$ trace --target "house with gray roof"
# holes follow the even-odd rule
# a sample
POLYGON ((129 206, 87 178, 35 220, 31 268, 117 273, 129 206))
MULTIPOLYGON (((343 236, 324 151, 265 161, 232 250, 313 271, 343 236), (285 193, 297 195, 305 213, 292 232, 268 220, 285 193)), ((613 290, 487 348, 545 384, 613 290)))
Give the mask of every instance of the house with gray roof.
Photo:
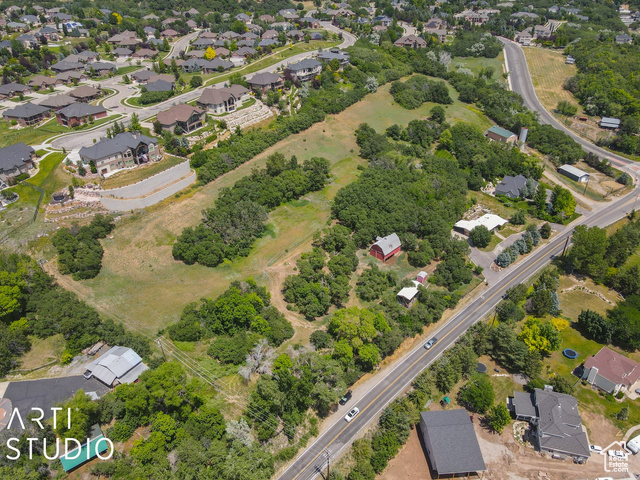
POLYGON ((16 176, 27 172, 33 168, 36 155, 34 149, 22 142, 0 149, 0 180, 8 184, 16 176))
POLYGON ((107 111, 103 106, 86 103, 81 103, 75 102, 57 111, 56 116, 59 124, 69 127, 79 126, 89 122, 93 119, 103 118, 107 116, 107 111))
POLYGON ((258 47, 268 47, 277 46, 278 42, 276 39, 263 39, 258 43, 258 47))
POLYGON ((322 65, 319 61, 312 59, 304 59, 302 61, 288 65, 286 69, 290 74, 298 80, 302 82, 310 80, 322 72, 322 65))
POLYGON ((84 69, 90 72, 92 71, 101 76, 105 76, 113 73, 113 74, 117 73, 117 67, 115 64, 107 62, 95 62, 86 66, 84 69))
POLYGON ((590 456, 589 445, 585 427, 583 426, 576 398, 570 395, 554 392, 551 386, 544 389, 536 389, 531 393, 515 392, 514 397, 510 397, 508 401, 509 407, 516 419, 529 421, 534 433, 531 437, 535 447, 542 452, 561 457, 568 457, 580 462, 586 461, 590 456))
POLYGON ((622 34, 620 35, 616 35, 615 40, 616 44, 630 44, 633 42, 633 38, 630 36, 626 34, 622 34))
POLYGON ((190 73, 199 72, 206 74, 224 70, 228 70, 233 67, 233 63, 229 61, 225 61, 217 57, 211 60, 192 58, 184 62, 181 67, 185 73, 190 73))
POLYGON ((0 99, 10 98, 21 93, 24 95, 32 91, 30 87, 26 85, 15 83, 7 83, 9 84, 0 85, 0 99))
POLYGON ((84 375, 86 379, 93 377, 110 387, 114 387, 121 384, 131 384, 138 380, 141 374, 149 368, 142 360, 138 354, 130 348, 119 346, 114 346, 94 361, 88 365, 84 375))
POLYGON ((174 83, 167 81, 163 79, 158 79, 153 81, 148 82, 145 88, 149 92, 171 92, 174 88, 174 83))
POLYGON ((49 116, 49 108, 34 104, 29 102, 19 105, 14 108, 3 111, 2 115, 5 120, 11 121, 15 120, 19 125, 26 126, 37 124, 45 118, 49 116))
POLYGON ((441 411, 429 411, 421 413, 420 429, 431 468, 436 472, 439 478, 444 475, 448 476, 469 475, 485 471, 486 467, 473 425, 467 411, 463 409, 454 409, 441 411))
POLYGON ((130 132, 125 132, 119 134, 112 138, 103 138, 99 142, 88 147, 82 147, 79 152, 79 156, 83 162, 88 165, 90 161, 94 162, 100 174, 107 174, 125 168, 133 167, 151 161, 160 160, 162 156, 157 139, 130 132))
POLYGON ((317 59, 325 62, 329 62, 335 59, 339 61, 341 66, 343 66, 349 63, 349 57, 348 53, 338 50, 333 51, 323 51, 318 54, 317 59))
POLYGON ((63 60, 58 62, 51 66, 51 70, 52 70, 58 73, 66 72, 71 71, 79 71, 84 69, 85 67, 84 63, 78 62, 72 62, 63 60))
POLYGON ((197 39, 191 44, 192 48, 200 50, 205 49, 213 45, 214 44, 214 40, 210 38, 203 38, 201 37, 197 39))
MULTIPOLYGON (((515 199, 522 196, 522 191, 525 187, 527 183, 527 178, 522 175, 515 176, 505 175, 500 183, 495 187, 495 195, 504 195, 510 198, 515 199)), ((538 182, 532 180, 537 190, 538 182)))
POLYGON ((577 182, 589 182, 590 174, 581 170, 571 165, 566 164, 558 167, 558 172, 573 180, 577 182))
POLYGON ((52 111, 56 111, 60 109, 68 106, 76 102, 76 99, 68 95, 62 94, 57 95, 50 95, 46 97, 38 103, 38 105, 46 107, 52 110, 52 111))

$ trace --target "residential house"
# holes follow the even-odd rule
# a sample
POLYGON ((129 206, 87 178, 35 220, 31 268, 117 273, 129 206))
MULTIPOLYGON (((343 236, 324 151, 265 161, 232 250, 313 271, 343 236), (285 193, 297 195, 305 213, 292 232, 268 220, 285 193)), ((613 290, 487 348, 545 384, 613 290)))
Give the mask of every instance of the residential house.
POLYGON ((403 288, 397 293, 396 297, 398 302, 404 307, 409 308, 414 304, 417 298, 419 291, 420 282, 412 280, 413 286, 403 288))
POLYGON ((68 106, 76 102, 76 99, 68 95, 62 94, 57 95, 50 95, 46 97, 38 103, 38 105, 49 108, 50 110, 55 111, 68 106))
POLYGON ((209 47, 213 46, 214 44, 214 39, 210 38, 204 38, 200 37, 195 40, 195 41, 191 43, 191 47, 195 49, 201 50, 205 50, 209 47))
POLYGON ((0 85, 0 99, 11 98, 17 95, 21 94, 25 95, 31 92, 32 90, 31 86, 14 83, 7 83, 9 84, 0 85))
POLYGON ((273 16, 265 14, 266 15, 263 15, 259 16, 259 20, 262 22, 268 23, 272 23, 275 22, 275 18, 273 16))
POLYGON ((268 39, 277 39, 279 34, 276 30, 270 29, 271 30, 266 30, 262 35, 261 37, 263 40, 268 39))
POLYGON ((121 47, 117 47, 119 48, 115 48, 112 52, 115 57, 120 58, 129 58, 133 53, 133 51, 127 48, 121 47))
POLYGON ((558 172, 575 181, 581 183, 588 182, 590 178, 590 174, 581 170, 571 165, 566 164, 561 166, 557 170, 558 172))
POLYGON ((251 22, 251 17, 245 13, 241 13, 235 16, 236 20, 239 20, 246 24, 252 23, 251 22))
POLYGON ((103 118, 107 116, 107 110, 102 106, 97 106, 86 103, 74 103, 57 111, 56 117, 59 124, 69 127, 75 127, 89 122, 93 119, 103 118))
POLYGON ((384 237, 377 237, 375 243, 370 248, 370 255, 384 262, 401 251, 401 242, 396 232, 389 235, 384 237))
POLYGON ((289 73, 299 81, 303 82, 310 80, 321 73, 322 69, 322 65, 319 61, 312 59, 305 59, 301 61, 293 64, 289 64, 286 69, 289 73))
POLYGON ((529 30, 531 29, 525 29, 525 30, 516 34, 515 40, 520 44, 524 46, 530 46, 533 39, 533 37, 529 30))
POLYGON ((163 31, 160 34, 162 38, 173 39, 178 38, 179 34, 176 30, 172 29, 167 29, 163 31))
POLYGON ((309 28, 317 29, 320 28, 320 21, 312 17, 307 16, 300 19, 298 23, 302 26, 309 28))
POLYGON ((173 91, 174 87, 174 82, 170 82, 162 79, 157 80, 148 82, 145 87, 146 91, 151 92, 169 92, 173 91))
POLYGON ((100 89, 89 86, 81 86, 69 92, 69 95, 76 99, 76 101, 89 102, 94 100, 100 97, 101 93, 100 89))
POLYGON ((294 21, 300 18, 296 10, 290 9, 284 9, 279 11, 278 10, 278 15, 283 17, 285 20, 290 21, 294 21))
POLYGON ((153 50, 146 48, 142 48, 132 53, 131 57, 133 58, 140 59, 149 59, 153 57, 157 52, 153 50))
POLYGON ((486 468, 482 452, 479 446, 473 423, 467 411, 463 409, 452 409, 454 410, 433 411, 421 412, 420 417, 420 430, 431 469, 438 474, 436 478, 453 476, 474 477, 478 476, 478 472, 484 472, 486 468))
POLYGON ((20 21, 30 26, 37 26, 41 24, 40 20, 39 20, 38 16, 34 15, 24 15, 20 17, 20 21))
POLYGON ((551 30, 547 27, 543 25, 536 25, 533 29, 533 35, 534 39, 546 39, 550 38, 552 34, 551 30))
POLYGON ((58 73, 73 71, 79 71, 84 70, 86 64, 79 62, 71 62, 64 60, 58 62, 51 66, 51 70, 52 70, 58 73))
POLYGON ((188 17, 194 17, 198 15, 199 15, 199 11, 193 7, 191 8, 185 12, 185 16, 188 17))
POLYGON ((317 59, 324 62, 329 62, 335 59, 339 61, 340 65, 343 66, 349 63, 349 54, 343 51, 335 49, 330 51, 323 51, 318 54, 317 59))
POLYGON ((536 14, 532 12, 528 12, 520 11, 522 12, 518 12, 511 14, 512 18, 528 20, 535 20, 540 17, 536 14))
POLYGON ((425 28, 424 30, 425 34, 431 36, 435 36, 438 40, 441 43, 445 43, 447 38, 447 30, 445 29, 441 29, 425 28))
POLYGON ((204 125, 205 117, 205 111, 200 108, 192 106, 188 104, 179 104, 171 107, 167 110, 157 113, 157 119, 164 129, 173 131, 175 127, 180 127, 184 133, 189 133, 200 128, 204 125))
POLYGON ((88 365, 84 375, 86 379, 93 377, 110 387, 114 387, 121 384, 130 384, 136 382, 144 371, 150 368, 143 363, 141 357, 134 351, 130 348, 119 346, 114 346, 105 353, 88 365))
POLYGON ((607 393, 614 395, 621 391, 633 392, 635 383, 640 379, 640 364, 612 350, 605 346, 595 355, 587 359, 584 364, 582 379, 588 383, 595 386, 607 393))
POLYGON ((50 112, 49 108, 34 104, 29 102, 17 106, 12 109, 4 110, 2 113, 3 118, 8 121, 17 121, 22 126, 28 126, 37 124, 49 116, 50 112))
POLYGON ((190 50, 184 54, 187 59, 190 58, 196 58, 203 59, 204 57, 205 51, 203 50, 190 50))
POLYGON ((163 26, 167 26, 172 24, 178 21, 178 19, 174 17, 169 17, 161 22, 161 23, 163 26))
POLYGON ((69 71, 65 72, 61 72, 55 76, 56 79, 60 79, 63 83, 67 84, 74 83, 74 81, 81 82, 88 79, 88 76, 84 72, 74 71, 69 71))
POLYGON ((143 30, 147 38, 152 37, 156 38, 156 33, 157 31, 155 27, 148 26, 143 28, 143 30))
POLYGON ((491 126, 484 135, 492 140, 497 141, 504 143, 511 144, 515 143, 517 140, 517 136, 516 134, 498 126, 491 126))
POLYGON ((195 21, 190 19, 185 22, 188 27, 192 30, 195 30, 198 26, 198 25, 195 21))
POLYGON ((204 74, 213 73, 219 71, 228 70, 233 67, 233 63, 216 57, 212 60, 199 59, 193 58, 186 61, 180 66, 185 73, 191 73, 200 72, 204 74))
POLYGON ((62 80, 54 78, 41 75, 37 75, 29 80, 28 85, 36 89, 40 89, 47 88, 63 84, 62 80))
POLYGON ((258 47, 265 48, 269 48, 278 45, 278 41, 275 39, 263 39, 258 43, 258 47))
POLYGON ((45 26, 39 30, 36 34, 41 37, 43 37, 48 41, 58 41, 60 37, 58 30, 52 27, 46 26, 45 26))
MULTIPOLYGON (((495 187, 495 195, 503 195, 513 199, 521 198, 522 194, 522 191, 525 187, 527 183, 527 178, 522 175, 513 176, 505 175, 499 184, 495 187)), ((538 183, 533 179, 534 184, 537 190, 538 183)))
POLYGON ((249 91, 244 87, 240 85, 232 85, 227 88, 208 88, 204 90, 197 102, 198 107, 209 113, 217 115, 233 112, 250 98, 249 91))
POLYGON ((249 84, 252 90, 256 91, 260 91, 264 94, 269 90, 276 90, 282 88, 284 84, 283 76, 273 73, 266 72, 253 75, 248 81, 249 84))
POLYGON ((300 41, 304 39, 304 34, 305 33, 300 30, 291 30, 286 33, 287 38, 294 39, 292 40, 300 41))
POLYGON ((412 34, 403 36, 394 42, 394 45, 399 47, 422 48, 427 47, 427 42, 422 38, 412 34))
POLYGON ((474 220, 460 220, 454 224, 454 230, 467 235, 475 228, 479 226, 485 226, 491 233, 499 229, 503 226, 508 223, 508 221, 495 214, 486 214, 474 220))
POLYGON ((215 39, 218 37, 218 33, 213 32, 209 31, 203 31, 205 32, 200 33, 198 38, 206 38, 215 39))
POLYGON ((0 180, 6 184, 10 184, 15 177, 21 174, 26 173, 34 167, 34 163, 36 156, 34 149, 22 142, 0 149, 0 180))
POLYGON ((241 35, 233 31, 225 31, 219 35, 219 38, 225 40, 230 40, 228 41, 239 39, 241 35))
POLYGON ((101 174, 105 174, 151 161, 161 160, 162 156, 157 139, 129 132, 125 132, 119 134, 112 138, 103 138, 99 142, 88 147, 82 147, 79 152, 79 156, 83 163, 88 165, 92 160, 101 174))
POLYGON ((616 35, 615 39, 615 43, 620 45, 623 44, 632 44, 634 39, 630 36, 626 34, 622 34, 620 35, 616 35))
POLYGON ((242 47, 237 50, 238 51, 232 52, 232 56, 243 57, 241 58, 254 57, 257 53, 257 52, 254 48, 248 47, 242 47))
POLYGON ((91 64, 86 66, 85 69, 86 71, 93 72, 100 76, 107 76, 110 74, 117 74, 117 67, 115 64, 107 62, 95 62, 91 64))
POLYGON ((16 39, 18 41, 27 49, 31 49, 35 48, 35 46, 39 45, 39 39, 34 35, 29 33, 18 36, 16 39))
POLYGON ((590 458, 590 452, 588 440, 580 415, 576 398, 570 395, 554 392, 551 387, 546 386, 544 390, 536 388, 533 393, 523 392, 514 392, 514 396, 509 398, 509 406, 517 420, 522 420, 530 422, 532 433, 529 437, 539 450, 557 457, 568 457, 582 463, 590 458))
POLYGON ((373 18, 372 22, 374 23, 378 23, 386 27, 389 27, 393 22, 393 18, 386 16, 378 16, 373 18))
POLYGON ((11 29, 11 30, 20 32, 24 31, 28 29, 28 25, 24 23, 20 22, 15 22, 11 21, 13 22, 8 22, 6 25, 7 29, 11 29))

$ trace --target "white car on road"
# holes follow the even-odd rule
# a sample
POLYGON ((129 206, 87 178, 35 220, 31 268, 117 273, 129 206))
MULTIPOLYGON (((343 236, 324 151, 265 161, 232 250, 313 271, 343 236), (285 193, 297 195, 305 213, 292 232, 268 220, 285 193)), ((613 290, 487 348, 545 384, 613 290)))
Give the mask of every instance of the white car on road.
POLYGON ((358 414, 360 410, 356 407, 353 408, 353 409, 348 412, 344 418, 347 422, 351 422, 358 414))

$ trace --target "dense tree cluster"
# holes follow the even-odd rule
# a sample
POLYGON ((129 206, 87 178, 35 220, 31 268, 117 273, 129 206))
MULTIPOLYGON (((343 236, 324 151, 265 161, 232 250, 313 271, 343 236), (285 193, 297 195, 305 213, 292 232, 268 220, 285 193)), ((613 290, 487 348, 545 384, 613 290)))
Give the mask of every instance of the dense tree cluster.
POLYGON ((450 104, 454 103, 449 94, 447 86, 444 82, 431 80, 427 77, 422 75, 414 75, 405 82, 395 81, 391 86, 390 92, 398 104, 408 109, 416 109, 426 102, 432 102, 442 104, 450 104))
POLYGON ((394 287, 397 283, 396 273, 389 271, 384 271, 379 269, 377 265, 373 264, 367 269, 362 272, 356 284, 356 293, 359 298, 366 301, 372 301, 377 299, 391 287, 394 287))
POLYGON ((150 352, 149 342, 142 336, 125 331, 121 325, 109 320, 102 321, 94 309, 78 299, 76 295, 63 289, 29 257, 3 253, 0 256, 0 276, 2 280, 0 288, 0 376, 4 376, 17 365, 18 357, 29 350, 31 346, 28 335, 45 338, 58 334, 62 335, 66 342, 66 354, 69 359, 83 349, 102 339, 111 345, 124 345, 133 348, 142 356, 147 356, 150 352))
POLYGON ((451 53, 455 56, 468 57, 466 56, 493 58, 497 57, 502 52, 503 48, 502 43, 490 33, 479 30, 471 30, 459 29, 453 42, 450 48, 451 53))
POLYGON ((75 280, 88 279, 96 277, 101 269, 104 250, 99 240, 105 238, 115 227, 112 217, 96 214, 88 226, 79 227, 75 225, 71 228, 60 228, 53 237, 52 242, 58 253, 58 264, 61 274, 71 274, 75 280))
POLYGON ((332 304, 339 306, 344 304, 348 299, 351 288, 349 282, 351 276, 357 267, 356 246, 352 238, 350 230, 342 225, 336 225, 315 236, 313 251, 302 255, 296 263, 298 274, 288 276, 283 285, 284 297, 286 301, 295 305, 298 311, 310 319, 325 315, 332 304))
POLYGON ((216 337, 209 349, 208 353, 223 363, 239 365, 243 363, 247 355, 261 338, 266 338, 272 345, 277 346, 293 336, 294 331, 291 325, 277 309, 270 305, 270 296, 264 287, 259 287, 252 278, 242 282, 233 282, 228 290, 215 299, 204 299, 199 303, 191 303, 185 307, 178 322, 168 327, 167 332, 171 339, 179 341, 198 341, 204 338, 216 337))
POLYGON ((232 188, 224 190, 215 202, 214 207, 203 210, 203 223, 195 227, 186 228, 173 246, 173 255, 175 259, 181 260, 188 264, 199 263, 213 268, 225 260, 248 255, 255 239, 263 235, 266 228, 267 212, 286 202, 296 199, 307 193, 321 189, 329 179, 329 163, 326 159, 314 157, 300 165, 295 156, 288 160, 281 154, 277 153, 268 157, 266 169, 258 170, 236 182, 232 188))

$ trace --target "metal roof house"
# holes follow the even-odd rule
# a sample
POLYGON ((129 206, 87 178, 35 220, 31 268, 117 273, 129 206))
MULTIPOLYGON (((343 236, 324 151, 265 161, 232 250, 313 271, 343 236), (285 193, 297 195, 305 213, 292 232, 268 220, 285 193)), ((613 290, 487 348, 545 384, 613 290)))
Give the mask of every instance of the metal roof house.
POLYGON ((421 412, 420 428, 431 468, 437 473, 438 478, 443 475, 466 475, 487 470, 484 461, 473 425, 467 412, 463 409, 421 412))
POLYGON ((514 397, 509 398, 509 407, 518 420, 525 420, 530 422, 535 434, 531 436, 536 448, 543 452, 549 453, 556 457, 570 457, 577 461, 584 462, 590 457, 589 445, 579 412, 576 398, 570 395, 554 392, 549 386, 543 390, 535 389, 533 393, 514 392, 514 397))
POLYGON ((370 248, 370 254, 380 260, 385 261, 400 251, 401 247, 401 242, 397 234, 393 233, 385 237, 377 237, 375 242, 370 248))
POLYGON ((505 225, 508 221, 495 214, 486 214, 481 217, 473 220, 460 220, 454 224, 454 230, 455 230, 467 235, 475 228, 479 226, 484 226, 491 232, 505 225))
POLYGON ((620 119, 608 117, 602 117, 600 122, 599 123, 600 127, 603 128, 616 129, 620 127, 620 119))
POLYGON ((121 384, 129 384, 135 382, 144 371, 148 370, 149 367, 143 363, 141 357, 130 348, 118 346, 114 346, 89 365, 84 374, 84 378, 89 378, 94 377, 108 386, 112 387, 121 384))
POLYGON ((604 391, 615 395, 621 390, 630 390, 635 383, 640 379, 640 364, 604 346, 597 354, 587 359, 584 364, 584 368, 582 379, 604 391))
POLYGON ((400 290, 397 295, 398 302, 402 305, 408 308, 412 306, 415 301, 419 291, 418 287, 422 284, 418 281, 413 279, 413 286, 409 287, 405 287, 400 290))
POLYGON ((493 140, 498 141, 505 143, 515 143, 517 140, 517 135, 510 131, 498 126, 491 126, 487 131, 485 135, 493 140))
POLYGON ((564 164, 558 168, 558 172, 575 181, 580 182, 589 182, 590 174, 579 169, 571 165, 564 164))

